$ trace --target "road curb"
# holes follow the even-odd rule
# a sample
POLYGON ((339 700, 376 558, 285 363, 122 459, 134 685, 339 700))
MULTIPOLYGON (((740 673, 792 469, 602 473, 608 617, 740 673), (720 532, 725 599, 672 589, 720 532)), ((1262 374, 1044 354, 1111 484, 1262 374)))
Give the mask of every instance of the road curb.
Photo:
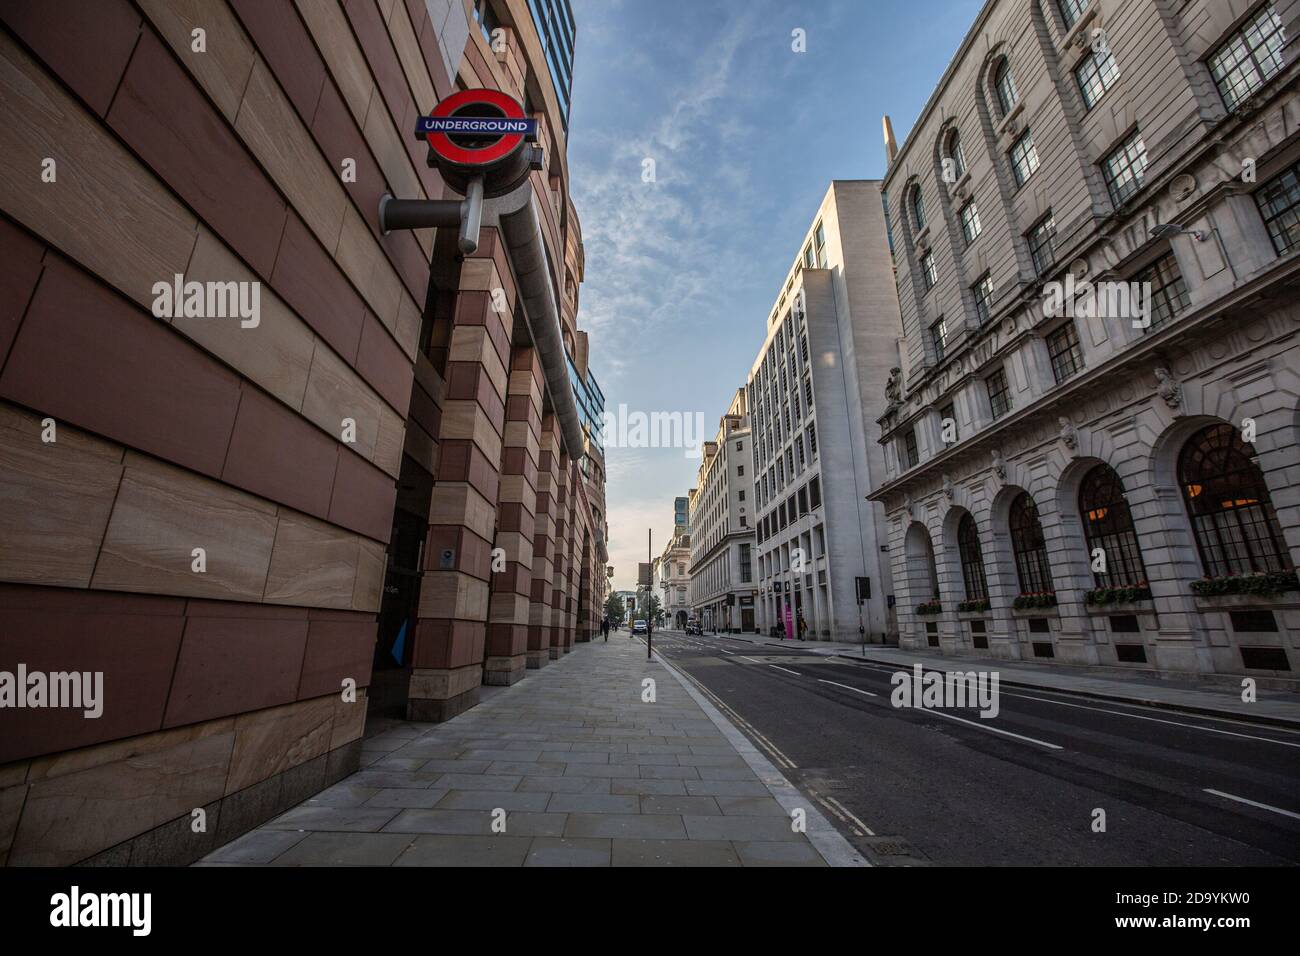
MULTIPOLYGON (((1300 720, 1264 715, 1244 715, 1237 712, 1224 709, 1174 703, 1142 697, 1126 696, 1074 689, 1065 690, 1058 688, 1006 678, 1000 671, 999 684, 1005 686, 1051 693, 1074 695, 1097 700, 1146 706, 1159 709, 1259 724, 1293 730, 1300 730, 1300 720)), ((852 662, 865 663, 904 669, 898 662, 886 661, 847 654, 836 654, 832 656, 852 662)), ((922 664, 923 669, 943 673, 940 668, 922 664)))
POLYGON ((818 809, 782 774, 780 770, 693 685, 692 681, 655 651, 654 659, 674 677, 724 735, 763 783, 776 801, 789 813, 796 809, 805 810, 807 826, 805 836, 830 867, 868 867, 872 864, 842 836, 818 809))

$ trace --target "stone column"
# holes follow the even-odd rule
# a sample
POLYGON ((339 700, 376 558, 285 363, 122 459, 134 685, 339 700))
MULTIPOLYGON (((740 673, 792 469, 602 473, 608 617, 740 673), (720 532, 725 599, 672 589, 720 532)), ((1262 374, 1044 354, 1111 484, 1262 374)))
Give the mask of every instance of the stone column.
POLYGON ((571 555, 568 534, 568 509, 569 459, 567 453, 561 450, 558 435, 556 445, 556 477, 554 489, 555 528, 554 535, 555 546, 554 569, 551 585, 551 601, 552 607, 550 656, 553 661, 569 651, 566 639, 567 621, 566 595, 567 568, 571 555))
POLYGON ((455 295, 438 298, 451 303, 451 329, 439 439, 439 458, 431 504, 417 623, 413 643, 408 717, 413 720, 444 721, 477 704, 482 677, 488 613, 492 544, 495 532, 510 342, 510 311, 494 312, 490 290, 504 286, 491 257, 496 232, 485 228, 480 258, 466 260, 460 271, 455 295))
POLYGON ((535 524, 528 632, 527 667, 535 669, 545 666, 551 658, 553 611, 552 589, 555 555, 555 513, 554 494, 557 481, 557 451, 560 440, 559 426, 552 412, 543 414, 539 443, 535 524))
POLYGON ((500 488, 497 506, 497 547, 503 552, 504 570, 493 574, 486 647, 485 684, 510 685, 523 678, 526 669, 533 574, 539 443, 543 386, 541 365, 534 348, 530 344, 513 348, 506 400, 500 488))

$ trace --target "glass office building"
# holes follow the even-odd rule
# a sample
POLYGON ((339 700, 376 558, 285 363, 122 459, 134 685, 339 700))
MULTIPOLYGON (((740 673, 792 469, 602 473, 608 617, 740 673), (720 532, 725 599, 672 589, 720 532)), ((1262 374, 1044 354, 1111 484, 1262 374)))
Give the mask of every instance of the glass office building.
POLYGON ((570 109, 574 45, 576 34, 576 27, 571 6, 569 0, 528 0, 528 5, 542 43, 551 76, 559 99, 560 111, 564 128, 567 134, 570 109))

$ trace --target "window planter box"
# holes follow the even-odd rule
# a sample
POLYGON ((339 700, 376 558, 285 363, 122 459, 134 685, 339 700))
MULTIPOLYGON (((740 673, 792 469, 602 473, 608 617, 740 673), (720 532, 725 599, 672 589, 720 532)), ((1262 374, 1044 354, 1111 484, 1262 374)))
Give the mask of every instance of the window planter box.
POLYGON ((918 616, 927 617, 932 617, 941 614, 943 609, 941 603, 936 601, 922 603, 916 607, 915 612, 918 616))
POLYGON ((1084 602, 1088 609, 1113 607, 1122 604, 1128 606, 1151 600, 1152 596, 1149 586, 1144 583, 1133 585, 1095 588, 1085 593, 1084 602))
POLYGON ((1273 596, 1266 596, 1251 594, 1236 594, 1194 595, 1195 604, 1198 609, 1207 610, 1243 608, 1275 609, 1300 607, 1300 594, 1292 593, 1273 596))
POLYGON ((1205 578, 1192 583, 1192 591, 1198 597, 1251 596, 1271 601, 1280 600, 1285 593, 1300 591, 1300 582, 1295 571, 1260 573, 1246 575, 1231 575, 1215 578, 1205 578))
POLYGON ((1022 594, 1013 599, 1012 610, 1031 610, 1036 611, 1049 610, 1054 612, 1059 602, 1054 594, 1037 593, 1033 594, 1022 594))

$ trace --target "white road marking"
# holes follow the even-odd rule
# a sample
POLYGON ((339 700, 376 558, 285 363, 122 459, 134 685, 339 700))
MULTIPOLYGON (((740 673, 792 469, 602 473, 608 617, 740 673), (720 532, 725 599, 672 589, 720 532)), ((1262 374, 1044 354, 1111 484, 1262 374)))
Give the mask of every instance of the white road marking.
MULTIPOLYGON (((1293 747, 1300 747, 1297 743, 1233 732, 1195 724, 1186 723, 1105 708, 1018 693, 1000 688, 1000 696, 1014 697, 1120 716, 1169 724, 1202 731, 1239 737, 1293 747)), ((1236 718, 1197 714, 1187 714, 1195 718, 1230 723, 1250 723, 1246 718, 1236 718)), ((858 666, 866 666, 881 672, 895 673, 901 669, 869 661, 865 662, 857 661, 858 666)), ((1168 712, 1166 709, 1138 703, 1122 703, 1121 706, 1168 712)), ((1279 733, 1300 734, 1300 730, 1283 727, 1269 727, 1279 733)), ((1049 688, 1041 688, 1040 692, 1068 695, 1069 691, 1060 691, 1049 688)), ((854 663, 846 658, 844 663, 854 663)))
POLYGON ((832 681, 822 679, 818 679, 820 683, 824 683, 867 696, 875 697, 880 696, 875 693, 832 681))
POLYGON ((795 676, 803 676, 798 672, 773 664, 769 664, 769 666, 795 676))
POLYGON ((740 655, 741 659, 757 664, 761 664, 762 662, 751 657, 740 655))
POLYGON ((1207 788, 1203 788, 1204 792, 1237 802, 1273 812, 1295 819, 1300 820, 1300 814, 1237 796, 1213 789, 1207 788))
POLYGON ((950 719, 976 727, 980 729, 1032 743, 1056 750, 1061 750, 1065 748, 1055 744, 1003 730, 986 724, 949 714, 937 709, 927 708, 916 708, 923 713, 950 719))
POLYGON ((734 657, 734 652, 724 649, 719 648, 719 651, 724 654, 733 655, 734 657))
POLYGON ((1296 743, 1229 731, 1198 725, 1112 710, 1105 708, 1095 707, 1021 694, 1001 691, 1001 696, 1017 697, 1064 706, 1161 723, 1213 733, 1272 743, 1300 749, 1300 743, 1296 743))

